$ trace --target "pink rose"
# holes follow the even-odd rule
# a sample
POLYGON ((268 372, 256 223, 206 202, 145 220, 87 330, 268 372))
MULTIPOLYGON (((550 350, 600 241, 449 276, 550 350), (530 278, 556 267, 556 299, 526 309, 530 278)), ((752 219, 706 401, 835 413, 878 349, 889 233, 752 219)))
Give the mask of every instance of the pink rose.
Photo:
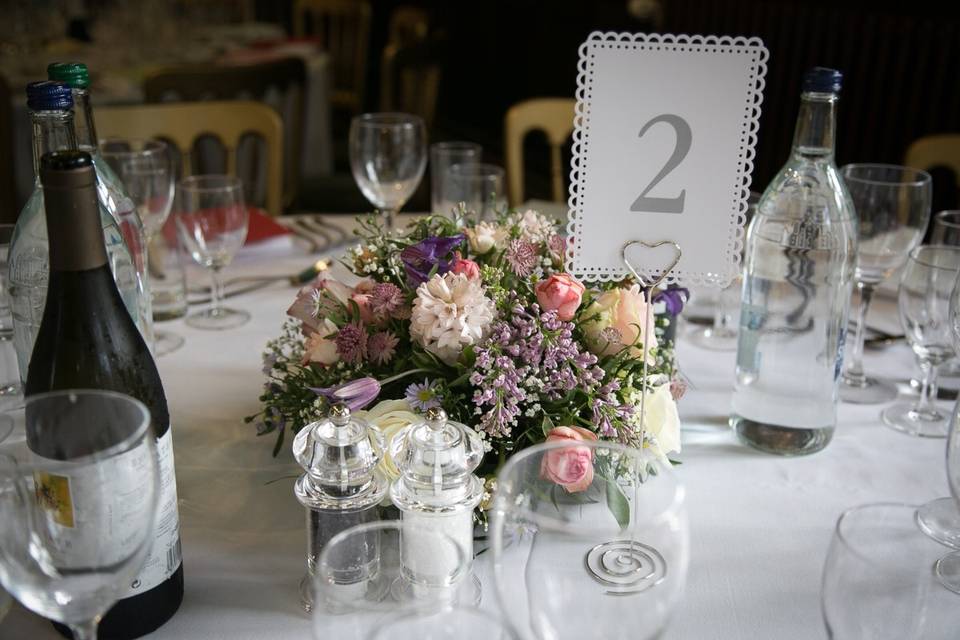
MULTIPOLYGON (((541 477, 560 485, 569 493, 584 491, 591 485, 594 476, 593 461, 593 450, 589 447, 572 445, 568 447, 553 449, 547 452, 542 460, 540 473, 541 477)), ((551 430, 546 438, 546 442, 569 441, 573 442, 594 441, 598 439, 596 434, 586 428, 560 426, 551 430)))
POLYGON ((460 258, 458 254, 452 265, 451 270, 453 273, 466 275, 468 279, 480 279, 480 269, 478 264, 473 260, 460 258))
POLYGON ((571 321, 580 305, 585 288, 583 284, 567 273, 561 273, 552 275, 535 286, 535 291, 538 302, 545 311, 557 311, 558 318, 562 321, 571 321))
POLYGON ((304 346, 304 353, 300 364, 304 365, 311 363, 330 365, 334 364, 341 359, 336 348, 336 344, 333 339, 338 329, 330 320, 324 319, 319 323, 318 331, 307 336, 304 346))

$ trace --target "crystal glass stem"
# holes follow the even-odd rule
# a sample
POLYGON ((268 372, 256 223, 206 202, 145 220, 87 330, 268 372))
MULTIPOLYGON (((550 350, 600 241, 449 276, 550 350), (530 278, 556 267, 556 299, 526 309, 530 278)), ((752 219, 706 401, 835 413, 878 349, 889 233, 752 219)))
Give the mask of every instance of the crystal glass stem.
POLYGON ((399 209, 397 208, 384 208, 380 210, 387 230, 391 230, 395 229, 396 219, 399 209))
POLYGON ((920 366, 923 374, 919 398, 913 410, 923 418, 932 420, 937 419, 940 414, 934 402, 937 393, 938 383, 938 367, 929 360, 925 359, 921 361, 920 366))
POLYGON ((98 620, 92 620, 83 623, 71 624, 70 627, 74 640, 97 640, 97 634, 98 620))
POLYGON ((860 300, 856 317, 854 337, 849 359, 846 361, 843 376, 846 383, 855 386, 864 386, 866 382, 866 377, 863 372, 862 360, 864 344, 866 318, 876 285, 857 281, 860 300))
POLYGON ((222 315, 222 306, 223 292, 222 283, 220 275, 221 266, 213 266, 211 269, 211 304, 210 315, 214 317, 222 315))

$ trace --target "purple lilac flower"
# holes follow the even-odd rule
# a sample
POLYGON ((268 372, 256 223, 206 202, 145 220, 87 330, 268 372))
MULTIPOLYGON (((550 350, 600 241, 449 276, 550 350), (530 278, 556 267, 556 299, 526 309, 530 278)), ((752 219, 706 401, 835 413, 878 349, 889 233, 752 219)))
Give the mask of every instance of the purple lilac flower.
POLYGON ((412 408, 422 411, 428 410, 429 408, 442 406, 437 391, 437 382, 425 379, 423 383, 415 383, 408 386, 405 392, 405 399, 412 408))
POLYGON ((395 354, 395 349, 399 341, 397 337, 390 331, 381 331, 370 336, 367 342, 367 353, 370 360, 378 364, 386 364, 392 359, 395 354))
POLYGON ((344 402, 352 411, 361 410, 378 396, 381 388, 379 383, 375 378, 365 377, 335 386, 326 388, 310 388, 317 394, 324 397, 332 403, 344 402))
POLYGON ((677 316, 682 310, 685 304, 689 299, 689 290, 685 288, 672 285, 666 289, 655 294, 652 299, 653 303, 664 302, 667 313, 671 316, 677 316))
POLYGON ((369 308, 375 315, 392 316, 401 308, 404 303, 404 298, 403 293, 400 288, 391 283, 377 283, 372 288, 369 295, 369 308))
POLYGON ((457 235, 448 237, 430 237, 423 240, 402 250, 400 256, 405 268, 409 284, 413 289, 425 282, 435 267, 438 274, 444 274, 451 268, 453 261, 447 257, 453 249, 463 242, 464 235, 457 235))
POLYGON ((582 350, 573 337, 574 324, 558 320, 556 311, 543 312, 537 303, 526 307, 514 298, 510 318, 492 323, 489 337, 477 348, 475 366, 469 382, 476 388, 473 398, 476 413, 480 415, 480 428, 492 436, 508 437, 521 416, 532 417, 542 410, 541 403, 562 401, 571 391, 579 390, 592 397, 604 376, 604 372, 597 364, 597 356, 582 350))
POLYGON ((368 336, 366 330, 359 325, 350 323, 340 329, 335 338, 336 349, 342 360, 349 364, 355 364, 360 362, 366 358, 368 336))
POLYGON ((509 244, 505 253, 505 257, 515 275, 522 278, 528 277, 537 265, 538 261, 537 248, 533 243, 520 239, 514 239, 509 244))

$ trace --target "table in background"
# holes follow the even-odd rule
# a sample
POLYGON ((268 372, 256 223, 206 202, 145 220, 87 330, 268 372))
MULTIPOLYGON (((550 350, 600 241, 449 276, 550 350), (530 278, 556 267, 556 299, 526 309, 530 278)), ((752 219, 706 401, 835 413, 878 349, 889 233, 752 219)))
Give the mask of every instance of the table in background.
MULTIPOLYGON (((682 326, 677 354, 692 387, 679 405, 684 425, 682 464, 675 471, 686 485, 691 531, 691 559, 686 594, 664 638, 700 640, 805 640, 825 637, 819 604, 821 570, 836 519, 845 508, 872 501, 921 502, 947 494, 943 440, 920 440, 880 426, 878 406, 841 405, 836 436, 826 450, 808 457, 782 458, 759 453, 739 444, 727 425, 734 366, 734 354, 707 352, 685 341, 682 326)), ((161 325, 186 337, 185 347, 158 360, 173 420, 186 584, 185 600, 178 614, 150 638, 162 639, 260 640, 266 638, 309 639, 310 621, 300 608, 297 585, 305 569, 305 527, 303 510, 292 494, 293 477, 299 471, 286 444, 277 459, 271 456, 274 435, 258 438, 242 418, 257 411, 262 384, 260 353, 265 342, 277 335, 295 290, 278 284, 228 301, 251 312, 254 319, 239 329, 217 332, 193 330, 180 321, 161 325)), ((246 273, 292 274, 314 259, 282 237, 246 248, 226 273, 227 279, 246 273)), ((0 626, 0 639, 57 639, 50 625, 17 606, 0 626)), ((903 379, 915 369, 910 351, 901 343, 882 352, 867 353, 865 364, 870 372, 903 379)), ((898 329, 891 301, 879 300, 870 322, 884 329, 898 329)), ((484 606, 494 606, 489 577, 485 576, 484 606)), ((477 569, 485 575, 484 559, 477 569)))

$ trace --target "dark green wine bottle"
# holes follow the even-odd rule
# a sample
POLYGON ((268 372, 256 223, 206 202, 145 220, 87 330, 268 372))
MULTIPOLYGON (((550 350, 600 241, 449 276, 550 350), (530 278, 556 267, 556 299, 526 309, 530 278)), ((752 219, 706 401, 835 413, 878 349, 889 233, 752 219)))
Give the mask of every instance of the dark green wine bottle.
MULTIPOLYGON (((49 243, 49 280, 45 308, 29 365, 25 387, 26 396, 57 389, 103 389, 125 393, 143 402, 151 412, 160 460, 161 490, 154 543, 145 565, 120 600, 101 621, 99 635, 102 640, 128 640, 145 635, 163 625, 177 610, 183 598, 183 577, 170 419, 162 384, 153 359, 141 335, 125 307, 108 265, 98 205, 92 156, 82 151, 64 151, 45 154, 41 161, 40 177, 44 192, 49 243)), ((27 432, 28 446, 42 456, 57 457, 57 443, 47 442, 27 432)))

